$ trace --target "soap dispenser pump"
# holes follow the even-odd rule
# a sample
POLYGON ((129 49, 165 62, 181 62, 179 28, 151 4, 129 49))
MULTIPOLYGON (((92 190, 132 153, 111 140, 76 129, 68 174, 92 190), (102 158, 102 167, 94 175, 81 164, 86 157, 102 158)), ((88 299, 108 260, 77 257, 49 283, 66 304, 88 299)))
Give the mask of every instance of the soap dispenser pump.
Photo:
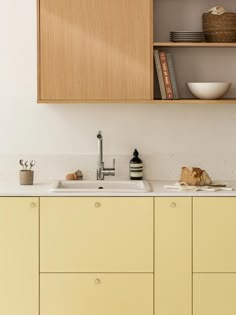
POLYGON ((143 178, 143 163, 141 159, 139 157, 139 153, 137 149, 135 149, 133 153, 133 157, 130 161, 130 180, 142 180, 143 178))

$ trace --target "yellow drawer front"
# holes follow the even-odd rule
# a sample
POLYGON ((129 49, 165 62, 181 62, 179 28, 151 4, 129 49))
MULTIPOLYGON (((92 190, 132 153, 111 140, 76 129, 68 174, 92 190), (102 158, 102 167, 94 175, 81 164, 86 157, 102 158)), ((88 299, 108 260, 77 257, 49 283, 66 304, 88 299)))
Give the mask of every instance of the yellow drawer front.
POLYGON ((80 314, 85 315, 112 315, 153 315, 153 274, 41 274, 40 289, 40 315, 76 315, 80 314))
POLYGON ((236 244, 236 197, 198 197, 194 199, 193 206, 194 210, 193 219, 193 236, 194 272, 236 272, 236 250, 235 252, 236 244))
POLYGON ((153 198, 139 197, 60 197, 41 198, 40 228, 41 268, 41 272, 153 272, 153 198))
POLYGON ((236 315, 236 300, 235 296, 236 292, 236 274, 194 274, 193 299, 193 315, 236 315))
POLYGON ((38 198, 30 197, 0 197, 0 315, 38 315, 38 311, 39 307, 38 303, 39 271, 39 233, 38 229, 39 223, 39 202, 38 198))
POLYGON ((156 315, 190 315, 192 308, 192 240, 191 236, 192 210, 192 198, 172 197, 174 198, 165 197, 155 198, 155 285, 155 311, 156 315))

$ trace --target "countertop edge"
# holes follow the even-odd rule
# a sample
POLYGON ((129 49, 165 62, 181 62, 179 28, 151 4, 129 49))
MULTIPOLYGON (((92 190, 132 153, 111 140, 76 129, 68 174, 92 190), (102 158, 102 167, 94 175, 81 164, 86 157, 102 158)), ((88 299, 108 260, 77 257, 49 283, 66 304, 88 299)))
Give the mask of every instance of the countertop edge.
POLYGON ((164 186, 167 185, 173 185, 175 181, 148 181, 151 185, 152 191, 145 193, 99 193, 80 193, 59 193, 50 191, 50 187, 52 186, 52 182, 47 182, 37 183, 31 186, 21 186, 17 183, 5 182, 0 182, 0 197, 236 197, 236 181, 228 181, 224 180, 219 182, 227 184, 228 187, 232 187, 234 189, 231 191, 216 191, 212 192, 200 191, 196 192, 176 191, 172 189, 165 189, 164 186))

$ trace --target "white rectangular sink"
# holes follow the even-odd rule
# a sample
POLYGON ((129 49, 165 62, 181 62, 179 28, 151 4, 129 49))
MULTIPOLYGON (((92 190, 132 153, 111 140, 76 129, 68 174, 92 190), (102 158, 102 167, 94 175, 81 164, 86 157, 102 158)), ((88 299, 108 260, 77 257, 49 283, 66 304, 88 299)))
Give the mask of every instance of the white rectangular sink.
POLYGON ((56 182, 54 186, 50 190, 51 192, 66 193, 77 193, 81 192, 90 193, 107 193, 105 192, 114 193, 146 193, 151 191, 151 187, 147 181, 109 181, 89 181, 81 180, 79 181, 60 181, 56 182))

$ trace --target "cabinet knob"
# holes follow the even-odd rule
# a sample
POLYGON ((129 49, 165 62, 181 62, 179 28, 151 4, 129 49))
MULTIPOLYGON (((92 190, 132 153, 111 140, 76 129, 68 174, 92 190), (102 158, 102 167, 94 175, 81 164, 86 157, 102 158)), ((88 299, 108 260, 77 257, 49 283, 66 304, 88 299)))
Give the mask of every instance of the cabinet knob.
POLYGON ((94 280, 95 284, 101 284, 101 280, 98 278, 97 278, 94 280))
POLYGON ((173 208, 177 208, 175 207, 177 206, 175 202, 173 202, 169 205, 173 208))
POLYGON ((37 204, 35 202, 31 202, 30 205, 31 208, 33 208, 37 207, 37 204))
POLYGON ((99 202, 95 202, 94 206, 97 208, 101 207, 101 203, 99 202))

